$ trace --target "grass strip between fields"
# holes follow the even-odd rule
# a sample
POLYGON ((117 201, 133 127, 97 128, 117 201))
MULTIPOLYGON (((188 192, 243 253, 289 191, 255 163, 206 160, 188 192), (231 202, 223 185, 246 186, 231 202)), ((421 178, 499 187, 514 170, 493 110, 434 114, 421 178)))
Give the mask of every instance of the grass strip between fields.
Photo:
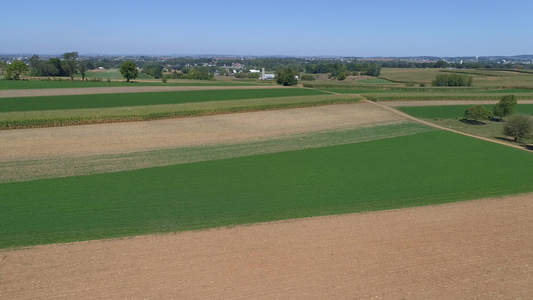
POLYGON ((431 131, 411 135, 358 143, 168 166, 113 173, 0 184, 0 248, 179 231, 324 215, 340 214, 426 205, 512 194, 532 192, 531 171, 533 167, 533 155, 528 152, 444 131, 431 131))
POLYGON ((264 138, 259 141, 242 143, 198 146, 120 154, 76 157, 67 157, 38 160, 31 160, 8 162, 0 162, 0 183, 27 181, 42 179, 107 173, 160 166, 164 166, 247 156, 322 147, 382 139, 419 133, 434 130, 432 127, 410 122, 398 122, 390 124, 378 124, 374 126, 295 134, 272 138, 264 138))
MULTIPOLYGON (((398 107, 399 110, 415 117, 421 118, 432 119, 446 119, 463 118, 465 110, 476 105, 472 104, 470 105, 447 105, 425 106, 410 106, 398 107)), ((533 104, 520 104, 516 106, 516 112, 523 114, 533 115, 533 104)), ((494 110, 493 109, 494 105, 482 105, 490 111, 494 110)))
POLYGON ((76 109, 10 112, 0 113, 0 129, 12 129, 46 127, 107 123, 118 122, 155 120, 164 118, 197 116, 250 111, 271 110, 276 109, 318 106, 322 105, 360 102, 362 98, 351 95, 341 95, 322 94, 313 96, 304 96, 282 97, 203 102, 197 102, 176 104, 102 108, 88 109, 76 109))

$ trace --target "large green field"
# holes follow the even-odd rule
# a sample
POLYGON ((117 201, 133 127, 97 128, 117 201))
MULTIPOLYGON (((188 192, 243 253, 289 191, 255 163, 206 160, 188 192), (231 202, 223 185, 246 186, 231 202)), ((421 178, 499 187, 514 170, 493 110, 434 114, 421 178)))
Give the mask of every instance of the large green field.
POLYGON ((179 80, 171 80, 166 83, 159 81, 138 81, 129 83, 123 80, 119 81, 105 81, 57 80, 22 80, 18 81, 10 80, 0 80, 0 90, 27 89, 39 89, 62 88, 78 88, 101 87, 125 87, 148 86, 240 86, 261 85, 260 83, 254 82, 222 81, 179 80))
POLYGON ((59 110, 72 109, 102 108, 121 107, 128 107, 152 105, 206 102, 213 101, 238 100, 245 99, 302 96, 323 95, 324 92, 308 89, 287 88, 282 89, 216 90, 182 91, 174 92, 136 93, 107 94, 85 95, 52 96, 13 98, 0 98, 0 112, 31 111, 59 110))
POLYGON ((531 153, 443 131, 431 131, 404 136, 335 146, 199 162, 113 173, 0 184, 0 248, 42 244, 198 229, 295 218, 399 208, 529 192, 533 191, 530 175, 533 164, 533 157, 531 153))
MULTIPOLYGON (((483 122, 474 124, 468 122, 463 119, 465 110, 475 105, 445 105, 441 106, 420 106, 398 107, 399 110, 416 117, 426 119, 431 122, 448 128, 483 137, 511 142, 510 138, 503 134, 503 128, 505 124, 505 118, 503 122, 499 120, 487 120, 483 122)), ((516 113, 529 115, 533 115, 533 104, 519 104, 516 108, 516 113)), ((527 144, 533 143, 533 139, 523 139, 523 146, 528 147, 527 144)), ((494 105, 482 105, 492 112, 494 105)))
MULTIPOLYGON (((466 109, 476 105, 440 105, 438 106, 413 106, 399 107, 398 109, 406 113, 419 118, 432 119, 449 119, 462 118, 466 109)), ((533 115, 533 104, 521 104, 516 106, 516 112, 524 114, 533 115)), ((493 109, 494 105, 482 105, 490 111, 494 110, 493 109)))
POLYGON ((405 69, 383 68, 380 77, 386 79, 397 82, 412 83, 423 83, 427 85, 431 85, 431 81, 435 79, 436 75, 450 73, 465 74, 473 77, 473 87, 522 87, 533 88, 533 73, 520 72, 516 72, 505 70, 493 70, 485 69, 481 70, 465 69, 436 69, 432 68, 426 69, 405 69))

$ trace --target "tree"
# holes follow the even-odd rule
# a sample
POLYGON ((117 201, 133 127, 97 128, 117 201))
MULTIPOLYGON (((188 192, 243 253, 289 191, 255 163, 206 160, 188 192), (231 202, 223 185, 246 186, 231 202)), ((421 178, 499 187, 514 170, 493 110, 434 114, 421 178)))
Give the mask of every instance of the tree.
POLYGON ((483 120, 487 120, 492 118, 492 112, 483 106, 480 105, 478 106, 471 107, 466 110, 464 114, 464 118, 467 120, 474 120, 475 122, 479 122, 483 120))
POLYGON ((145 64, 142 68, 142 72, 149 75, 154 77, 156 79, 162 78, 163 74, 163 67, 160 62, 152 62, 145 64))
POLYGON ((7 66, 6 71, 6 79, 14 80, 18 80, 20 79, 20 75, 27 73, 29 71, 29 67, 27 66, 25 62, 17 60, 11 63, 11 64, 7 66))
POLYGON ((3 61, 0 61, 0 75, 3 75, 7 67, 7 63, 3 61))
POLYGON ((499 118, 502 121, 504 116, 505 117, 510 115, 514 113, 517 103, 516 96, 512 95, 506 95, 501 98, 499 102, 494 106, 493 111, 494 116, 499 118))
POLYGON ((43 69, 41 61, 39 56, 37 55, 33 55, 30 59, 31 73, 32 76, 43 76, 42 71, 43 69))
POLYGON ((282 84, 284 86, 291 86, 296 85, 298 84, 298 80, 296 78, 297 74, 293 69, 289 68, 279 71, 279 72, 276 79, 278 84, 282 84))
POLYGON ((368 69, 361 71, 361 75, 366 75, 370 76, 379 77, 381 71, 381 67, 379 65, 372 63, 368 68, 368 69))
POLYGON ((121 64, 120 71, 120 72, 125 79, 130 83, 130 79, 134 79, 138 76, 138 72, 136 64, 131 61, 127 60, 129 61, 125 61, 121 64))
POLYGON ((87 66, 87 62, 86 61, 82 61, 79 65, 79 68, 78 66, 79 71, 82 76, 82 81, 86 80, 85 79, 85 74, 88 68, 87 66))
POLYGON ((68 52, 63 54, 63 60, 64 58, 63 64, 63 68, 66 73, 66 74, 70 76, 71 80, 74 80, 74 76, 76 73, 78 66, 77 60, 78 58, 78 52, 68 52))
POLYGON ((63 69, 60 59, 56 58, 50 58, 49 61, 49 75, 52 76, 64 76, 67 74, 66 73, 63 69))
POLYGON ((449 64, 444 60, 440 60, 436 62, 434 66, 436 68, 444 68, 449 64))
POLYGON ((525 115, 514 115, 509 118, 503 128, 503 132, 505 135, 513 137, 515 142, 520 142, 524 139, 532 137, 533 131, 533 117, 525 115))
POLYGON ((436 76, 435 80, 432 81, 432 85, 435 86, 471 86, 473 81, 472 77, 471 76, 455 74, 440 74, 436 76))

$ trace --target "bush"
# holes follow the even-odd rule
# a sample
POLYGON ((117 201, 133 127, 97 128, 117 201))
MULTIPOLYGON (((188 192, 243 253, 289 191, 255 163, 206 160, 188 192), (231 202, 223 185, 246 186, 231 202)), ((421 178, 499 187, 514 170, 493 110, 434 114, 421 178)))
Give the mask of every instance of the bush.
POLYGON ((524 139, 531 138, 533 131, 533 117, 525 115, 516 115, 509 118, 509 119, 504 126, 503 131, 505 135, 513 137, 515 142, 520 142, 524 139))
POLYGON ((473 120, 477 122, 479 122, 483 120, 487 120, 492 118, 493 117, 492 112, 483 106, 480 105, 478 106, 471 107, 466 110, 464 114, 464 119, 469 120, 473 120))
POLYGON ((346 72, 339 72, 337 76, 337 79, 341 81, 345 80, 347 76, 346 72))
POLYGON ((297 73, 293 70, 291 68, 287 68, 280 71, 276 77, 277 82, 278 84, 282 84, 284 86, 291 86, 296 85, 298 84, 298 80, 296 79, 297 73))
POLYGON ((494 116, 499 118, 501 120, 505 117, 510 115, 514 113, 515 108, 517 104, 517 101, 516 96, 512 95, 507 95, 502 97, 498 103, 494 106, 493 111, 494 116))
POLYGON ((435 80, 432 81, 432 85, 435 86, 471 86, 473 81, 472 77, 471 76, 455 74, 440 74, 436 76, 435 80))
POLYGON ((316 79, 316 77, 315 76, 306 74, 307 75, 302 75, 301 78, 301 80, 310 81, 315 81, 316 79))

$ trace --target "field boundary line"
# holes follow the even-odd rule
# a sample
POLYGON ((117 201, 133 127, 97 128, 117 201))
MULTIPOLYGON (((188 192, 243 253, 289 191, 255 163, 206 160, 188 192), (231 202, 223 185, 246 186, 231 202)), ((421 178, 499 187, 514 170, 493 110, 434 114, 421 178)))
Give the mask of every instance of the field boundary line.
POLYGON ((452 129, 425 121, 402 112, 390 106, 385 105, 372 101, 362 100, 364 101, 380 107, 396 114, 404 117, 413 121, 426 125, 439 129, 448 131, 456 133, 486 141, 506 146, 530 152, 528 149, 521 146, 511 144, 479 136, 452 129))

